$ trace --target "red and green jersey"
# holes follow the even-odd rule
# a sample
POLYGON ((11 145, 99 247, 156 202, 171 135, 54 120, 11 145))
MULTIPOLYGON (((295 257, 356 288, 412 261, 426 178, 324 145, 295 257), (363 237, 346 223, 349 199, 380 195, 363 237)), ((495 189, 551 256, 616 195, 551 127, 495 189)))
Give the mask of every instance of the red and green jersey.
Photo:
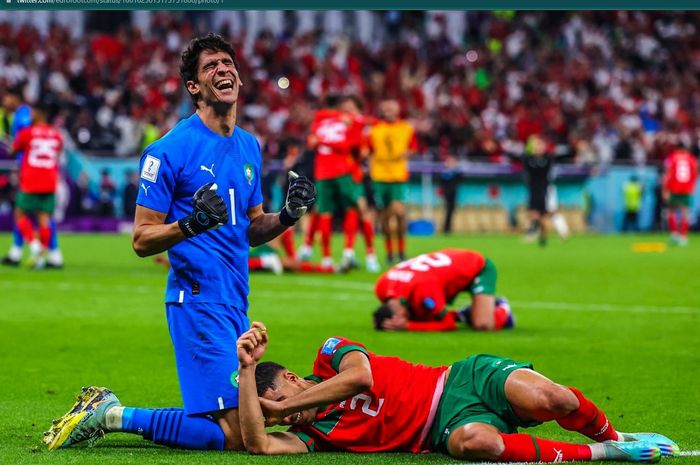
POLYGON ((670 155, 665 162, 666 166, 666 172, 664 180, 664 187, 671 193, 677 195, 689 195, 693 193, 698 174, 698 170, 697 161, 692 154, 684 150, 677 150, 670 155))
POLYGON ((19 187, 21 192, 29 194, 51 194, 55 192, 58 180, 59 164, 59 158, 63 149, 63 140, 59 131, 47 124, 36 124, 19 132, 13 144, 13 152, 23 152, 19 175, 19 187))
POLYGON ((316 148, 314 175, 316 180, 323 180, 334 179, 350 173, 350 167, 349 160, 352 150, 360 145, 362 132, 357 126, 358 124, 352 116, 342 111, 331 109, 324 109, 317 112, 313 120, 310 133, 315 140, 316 148))
POLYGON ((420 255, 396 265, 380 276, 375 287, 375 295, 383 302, 392 298, 402 299, 409 308, 411 321, 429 321, 442 318, 446 309, 446 305, 454 299, 458 293, 467 290, 487 262, 479 252, 460 249, 444 249, 436 252, 420 255))
POLYGON ((426 438, 435 415, 444 384, 444 377, 447 367, 432 367, 406 362, 396 357, 380 356, 369 352, 362 344, 340 337, 330 337, 320 348, 314 363, 313 374, 310 378, 322 382, 338 374, 342 357, 352 351, 360 351, 369 358, 373 377, 373 387, 344 401, 320 408, 313 424, 294 427, 291 431, 298 435, 307 445, 310 451, 393 452, 411 452, 416 453, 426 450, 426 438))
POLYGON ((354 153, 352 153, 348 160, 350 174, 353 182, 358 183, 362 182, 364 174, 361 161, 369 151, 370 146, 369 131, 368 123, 371 119, 362 115, 353 115, 353 129, 354 133, 353 138, 359 142, 358 150, 354 153))

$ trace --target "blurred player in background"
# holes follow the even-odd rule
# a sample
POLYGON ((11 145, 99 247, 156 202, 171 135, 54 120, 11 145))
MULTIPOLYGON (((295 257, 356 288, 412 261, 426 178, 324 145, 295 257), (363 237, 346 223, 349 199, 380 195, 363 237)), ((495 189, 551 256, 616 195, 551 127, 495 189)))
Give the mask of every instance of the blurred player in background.
MULTIPOLYGON (((349 209, 358 207, 358 193, 355 189, 350 174, 350 165, 348 160, 352 153, 360 148, 362 131, 359 122, 349 114, 340 109, 341 99, 338 95, 329 95, 326 99, 326 107, 317 112, 312 123, 308 140, 308 146, 315 150, 314 169, 314 177, 318 191, 318 201, 316 205, 318 216, 318 227, 321 233, 322 257, 322 266, 333 267, 331 251, 332 221, 334 210, 339 209, 344 213, 349 209)), ((354 255, 354 242, 356 234, 356 220, 354 233, 349 227, 350 223, 346 221, 344 225, 345 241, 343 256, 350 258, 354 255)), ((307 242, 311 236, 307 234, 307 239, 300 253, 303 259, 310 255, 311 244, 307 242)))
MULTIPOLYGON (((42 269, 46 267, 62 267, 62 258, 56 248, 50 257, 49 252, 52 241, 52 218, 56 200, 55 196, 59 175, 59 162, 63 149, 63 138, 57 129, 48 124, 46 116, 47 109, 39 105, 33 108, 32 125, 18 131, 12 145, 12 152, 20 158, 19 189, 15 210, 15 226, 22 240, 19 244, 15 240, 3 262, 4 264, 19 265, 22 254, 22 244, 29 244, 31 266, 35 269, 42 269), (31 217, 35 218, 37 225, 36 229, 31 217)), ((17 114, 13 121, 17 122, 17 114)))
POLYGON ((540 135, 531 135, 528 139, 525 149, 525 155, 522 159, 529 195, 528 208, 530 223, 526 238, 533 241, 536 237, 541 246, 545 246, 547 242, 547 195, 550 184, 550 176, 553 164, 553 156, 549 155, 546 141, 540 135))
MULTIPOLYGON (((363 103, 357 95, 351 95, 343 98, 340 109, 351 115, 354 119, 353 129, 360 132, 359 137, 360 143, 356 149, 352 151, 348 161, 350 165, 350 174, 357 199, 357 207, 347 208, 345 215, 345 229, 349 235, 353 235, 352 240, 348 242, 354 244, 354 237, 359 223, 366 246, 365 266, 367 271, 375 273, 381 270, 374 248, 374 217, 373 212, 369 205, 368 198, 364 185, 365 171, 364 165, 368 159, 370 142, 366 131, 369 125, 369 119, 362 114, 363 103)), ((341 267, 348 268, 356 265, 354 249, 345 249, 341 267)))
POLYGON ((456 249, 445 249, 421 255, 396 265, 379 277, 375 287, 375 294, 382 304, 374 313, 375 328, 381 330, 406 331, 447 331, 456 330, 458 320, 475 330, 491 331, 514 327, 514 319, 506 298, 495 298, 497 272, 493 263, 476 251, 456 249), (462 291, 468 291, 472 297, 471 305, 460 311, 451 311, 447 308, 462 291))
POLYGON ((248 261, 250 272, 261 270, 271 271, 276 274, 281 274, 285 272, 332 274, 343 271, 347 271, 346 269, 326 266, 322 264, 311 263, 310 261, 301 261, 298 256, 294 243, 294 233, 292 229, 289 229, 279 236, 273 239, 267 243, 251 249, 248 261))
POLYGON ((570 229, 565 217, 559 210, 558 193, 556 185, 552 182, 548 187, 546 201, 547 213, 551 221, 553 229, 561 239, 566 240, 570 237, 570 229))
POLYGON ((417 142, 414 129, 410 122, 400 119, 400 105, 395 99, 387 99, 380 103, 381 120, 372 126, 370 136, 372 151, 370 162, 370 176, 372 180, 375 204, 380 213, 381 226, 384 236, 388 263, 392 264, 395 258, 393 250, 397 250, 399 260, 406 260, 405 241, 407 226, 405 203, 407 196, 407 183, 409 179, 408 159, 417 150, 417 142), (396 245, 394 249, 394 239, 396 245))
MULTIPOLYGON (((32 109, 29 105, 23 104, 20 92, 11 90, 4 95, 2 105, 6 120, 9 124, 9 132, 2 137, 9 137, 10 141, 14 140, 22 130, 29 127, 33 124, 32 109)), ((56 222, 52 211, 49 219, 50 233, 49 247, 45 262, 45 268, 58 269, 62 268, 64 264, 63 256, 58 246, 58 235, 56 222)), ((19 266, 22 258, 22 250, 25 242, 16 220, 13 229, 13 240, 7 255, 2 260, 2 265, 13 266, 19 266)), ((37 261, 35 256, 39 249, 39 244, 35 242, 34 246, 30 245, 30 260, 33 266, 39 265, 40 268, 43 264, 37 261)), ((19 151, 15 153, 19 167, 22 165, 23 152, 19 151)), ((45 121, 47 115, 43 114, 45 121)))
POLYGON ((691 197, 694 191, 698 175, 698 168, 697 159, 689 152, 679 145, 668 157, 665 161, 665 173, 663 179, 663 197, 668 206, 668 224, 672 242, 681 246, 686 246, 688 242, 689 218, 689 211, 691 203, 691 197), (680 221, 676 215, 680 216, 680 221))
POLYGON ((639 231, 639 213, 641 209, 644 191, 644 187, 637 175, 633 175, 623 184, 623 192, 624 206, 625 210, 622 227, 622 232, 634 231, 632 232, 639 231))
POLYGON ((234 382, 238 368, 235 345, 238 337, 250 327, 247 315, 249 286, 247 266, 249 247, 265 243, 295 224, 315 200, 315 188, 308 180, 293 173, 285 203, 281 211, 273 214, 263 212, 260 178, 262 160, 259 143, 254 136, 236 125, 237 106, 241 81, 236 54, 231 45, 220 36, 211 34, 191 40, 181 57, 180 74, 197 111, 144 151, 140 165, 140 186, 132 239, 135 252, 142 258, 167 251, 171 265, 165 297, 167 319, 174 350, 184 408, 149 409, 124 407, 112 392, 104 388, 89 388, 80 393, 74 407, 53 425, 43 440, 51 449, 70 446, 115 431, 134 433, 159 444, 188 449, 238 450, 242 447, 238 416, 238 391, 234 382))
POLYGON ((658 462, 661 456, 677 456, 681 453, 677 444, 662 435, 651 433, 621 433, 616 430, 602 411, 576 388, 560 385, 533 370, 532 364, 492 355, 478 354, 445 366, 431 367, 369 352, 364 345, 339 336, 327 339, 317 353, 311 377, 302 378, 275 362, 257 363, 265 353, 268 341, 266 327, 255 321, 253 327, 238 340, 239 378, 241 397, 241 425, 245 446, 252 453, 269 455, 331 451, 366 452, 442 452, 460 460, 547 463, 600 460, 658 462), (563 429, 579 433, 596 442, 585 445, 545 439, 518 432, 518 428, 530 427, 555 420, 563 429), (290 431, 265 433, 265 425, 290 424, 290 431))

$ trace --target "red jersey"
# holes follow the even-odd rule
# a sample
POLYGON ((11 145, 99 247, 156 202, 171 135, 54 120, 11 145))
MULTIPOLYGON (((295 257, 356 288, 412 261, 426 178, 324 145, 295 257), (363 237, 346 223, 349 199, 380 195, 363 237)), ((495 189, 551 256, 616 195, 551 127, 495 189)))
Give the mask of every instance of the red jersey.
POLYGON ((697 161, 693 155, 684 150, 676 150, 665 160, 666 168, 666 173, 664 179, 664 187, 673 194, 678 195, 689 195, 693 193, 698 174, 698 170, 697 161))
POLYGON ((446 305, 454 299, 459 292, 466 290, 485 265, 486 260, 479 252, 459 249, 444 249, 439 251, 418 256, 400 263, 396 265, 380 276, 375 287, 375 294, 382 302, 392 298, 403 299, 409 308, 411 320, 420 321, 429 321, 442 318, 446 310, 446 305))
POLYGON ((317 111, 311 126, 311 135, 316 139, 316 152, 314 174, 316 180, 323 180, 334 179, 350 173, 349 160, 352 149, 360 145, 361 130, 356 129, 356 122, 352 116, 342 111, 331 109, 317 111))
POLYGON ((296 427, 291 430, 305 442, 310 450, 329 451, 376 452, 388 451, 417 453, 426 450, 427 438, 437 409, 444 385, 447 366, 431 367, 407 362, 395 357, 381 356, 370 353, 362 344, 339 337, 330 337, 320 348, 314 363, 312 378, 320 382, 336 375, 343 356, 352 351, 360 351, 368 356, 372 370, 373 380, 372 388, 344 401, 332 404, 317 413, 314 423, 296 427))
POLYGON ((367 125, 368 119, 362 115, 353 115, 353 126, 352 130, 356 132, 352 136, 354 140, 359 142, 357 153, 352 153, 348 159, 349 165, 349 172, 354 183, 361 183, 364 177, 364 173, 361 161, 364 159, 369 151, 370 143, 369 133, 367 125))
POLYGON ((21 192, 31 194, 50 194, 55 192, 58 179, 59 158, 63 148, 63 140, 61 134, 54 128, 47 124, 39 124, 28 127, 19 132, 12 146, 14 152, 23 152, 19 175, 19 187, 21 192))

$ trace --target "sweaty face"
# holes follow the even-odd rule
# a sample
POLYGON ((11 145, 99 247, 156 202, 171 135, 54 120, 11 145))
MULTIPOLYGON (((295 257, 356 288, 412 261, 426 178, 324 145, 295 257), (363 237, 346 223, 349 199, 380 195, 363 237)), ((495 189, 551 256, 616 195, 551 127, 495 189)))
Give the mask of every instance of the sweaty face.
MULTIPOLYGON (((278 401, 278 402, 294 396, 306 390, 305 383, 297 377, 291 378, 284 374, 280 374, 275 384, 277 389, 269 389, 264 393, 262 397, 269 400, 278 401)), ((287 425, 300 425, 313 423, 315 416, 315 409, 311 409, 295 413, 288 416, 283 419, 282 424, 287 425)))
POLYGON ((210 105, 220 103, 233 105, 238 100, 239 89, 242 84, 232 58, 228 53, 222 51, 204 50, 199 57, 197 73, 197 82, 188 81, 188 90, 192 93, 199 93, 203 101, 206 105, 210 105))

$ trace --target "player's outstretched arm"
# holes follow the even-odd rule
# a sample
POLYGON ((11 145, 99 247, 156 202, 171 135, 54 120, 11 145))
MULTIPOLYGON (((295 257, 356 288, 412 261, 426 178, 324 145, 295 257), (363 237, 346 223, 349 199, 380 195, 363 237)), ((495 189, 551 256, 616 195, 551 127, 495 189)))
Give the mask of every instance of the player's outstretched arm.
POLYGON ((369 360, 363 352, 357 351, 351 351, 344 355, 340 362, 338 374, 292 397, 287 398, 281 401, 274 401, 261 398, 260 402, 267 418, 268 426, 280 424, 284 418, 294 413, 348 399, 366 390, 370 389, 373 385, 373 376, 369 360))
POLYGON ((252 454, 267 455, 307 453, 308 449, 304 442, 294 434, 285 432, 266 433, 264 419, 258 398, 255 377, 256 360, 262 354, 260 347, 265 345, 267 341, 266 331, 259 326, 254 326, 239 338, 237 344, 239 363, 239 417, 243 441, 246 450, 252 454))

